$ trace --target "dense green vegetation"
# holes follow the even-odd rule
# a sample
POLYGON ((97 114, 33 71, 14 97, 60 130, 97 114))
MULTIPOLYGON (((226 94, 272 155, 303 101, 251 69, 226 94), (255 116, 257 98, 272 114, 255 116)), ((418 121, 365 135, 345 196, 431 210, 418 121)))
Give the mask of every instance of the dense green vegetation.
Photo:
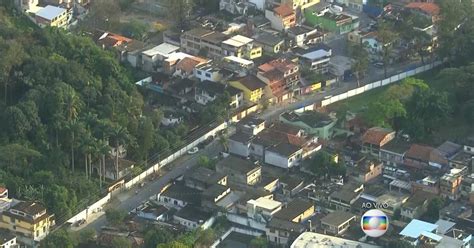
POLYGON ((346 176, 346 168, 343 161, 341 159, 335 160, 332 155, 325 151, 318 152, 309 162, 308 165, 308 170, 321 179, 322 177, 327 178, 331 176, 346 176))

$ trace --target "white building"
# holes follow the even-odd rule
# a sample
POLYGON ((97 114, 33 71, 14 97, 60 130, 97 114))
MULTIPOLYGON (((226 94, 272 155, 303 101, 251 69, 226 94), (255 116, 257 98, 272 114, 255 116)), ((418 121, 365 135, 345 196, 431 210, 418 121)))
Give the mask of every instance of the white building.
POLYGON ((290 144, 286 143, 282 143, 275 146, 267 148, 265 151, 264 162, 278 167, 288 169, 299 165, 302 159, 303 148, 290 144))
POLYGON ((332 54, 332 49, 324 44, 320 44, 313 47, 306 49, 295 49, 296 53, 300 58, 301 64, 306 66, 312 71, 322 74, 329 72, 329 64, 332 54))
POLYGON ((207 63, 196 66, 194 69, 194 77, 195 77, 201 81, 205 81, 206 80, 214 82, 218 82, 222 80, 223 76, 220 69, 216 67, 211 63, 207 63))
POLYGON ((162 61, 169 57, 169 55, 173 53, 178 52, 180 48, 176 46, 167 43, 163 43, 150 49, 142 52, 142 69, 146 71, 155 71, 155 68, 158 62, 158 61, 162 61))
POLYGON ((304 232, 291 244, 290 248, 304 248, 308 247, 329 248, 336 247, 347 248, 351 247, 364 248, 379 248, 380 246, 365 243, 351 240, 322 234, 311 232, 304 232))
POLYGON ((253 199, 247 201, 247 216, 254 219, 259 217, 256 216, 260 215, 265 218, 269 219, 277 212, 282 209, 282 203, 269 198, 263 197, 261 197, 255 200, 253 199))

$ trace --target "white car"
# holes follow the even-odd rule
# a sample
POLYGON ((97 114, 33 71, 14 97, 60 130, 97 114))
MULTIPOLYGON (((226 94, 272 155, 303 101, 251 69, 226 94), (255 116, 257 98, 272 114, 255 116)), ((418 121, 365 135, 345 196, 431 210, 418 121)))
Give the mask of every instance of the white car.
POLYGON ((192 154, 194 154, 198 152, 199 150, 199 148, 198 147, 194 147, 192 148, 186 152, 191 155, 192 154))

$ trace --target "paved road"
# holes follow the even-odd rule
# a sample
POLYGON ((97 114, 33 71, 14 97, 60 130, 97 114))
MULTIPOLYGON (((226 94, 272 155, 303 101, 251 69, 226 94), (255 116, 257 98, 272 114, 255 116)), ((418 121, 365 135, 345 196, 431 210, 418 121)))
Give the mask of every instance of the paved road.
MULTIPOLYGON (((113 205, 114 208, 124 210, 128 212, 134 209, 142 203, 154 196, 169 182, 173 179, 182 175, 191 168, 195 167, 199 156, 205 155, 211 158, 217 156, 222 149, 220 144, 217 139, 216 139, 203 150, 193 155, 186 155, 169 165, 167 171, 163 176, 152 182, 146 181, 144 186, 141 188, 133 188, 127 191, 121 192, 115 197, 109 205, 113 205), (138 194, 135 194, 135 190, 137 190, 138 194)), ((106 220, 105 215, 102 215, 94 220, 89 220, 89 222, 80 228, 92 228, 98 231, 100 230, 102 226, 106 225, 106 220)))

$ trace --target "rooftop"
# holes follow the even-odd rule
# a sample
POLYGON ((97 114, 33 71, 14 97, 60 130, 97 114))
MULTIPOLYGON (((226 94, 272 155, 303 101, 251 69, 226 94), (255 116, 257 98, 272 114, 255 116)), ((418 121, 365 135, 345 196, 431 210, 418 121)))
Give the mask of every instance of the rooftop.
POLYGON ((163 192, 160 194, 162 195, 170 198, 177 199, 181 200, 190 204, 199 204, 201 199, 201 192, 195 189, 185 186, 186 185, 176 183, 170 186, 163 192))
POLYGON ((251 172, 261 167, 261 166, 254 163, 250 160, 244 159, 234 156, 228 156, 228 157, 221 160, 217 163, 216 167, 228 168, 234 171, 238 171, 238 172, 246 174, 251 172))
POLYGON ((214 82, 207 80, 200 82, 197 84, 197 88, 201 89, 211 94, 218 95, 223 94, 227 91, 230 95, 231 97, 236 95, 242 93, 242 90, 236 88, 229 85, 217 82, 214 82))
POLYGON ((405 208, 414 209, 420 206, 422 206, 425 201, 430 200, 430 199, 435 197, 435 196, 427 192, 420 191, 416 191, 404 204, 403 207, 405 208))
POLYGON ((335 247, 346 248, 376 248, 381 247, 375 245, 364 243, 347 239, 311 232, 304 232, 294 241, 290 248, 310 248, 314 247, 323 248, 331 248, 335 247))
POLYGON ((404 7, 411 9, 415 9, 420 10, 428 14, 433 15, 439 15, 440 13, 440 7, 435 3, 417 2, 412 2, 408 4, 404 7))
POLYGON ((224 41, 222 43, 230 46, 239 47, 243 46, 249 43, 253 42, 253 39, 241 35, 237 35, 232 37, 231 38, 224 41))
POLYGON ((424 232, 431 232, 435 231, 438 227, 437 225, 423 221, 417 219, 413 219, 400 233, 400 235, 416 239, 424 232))
POLYGON ((209 30, 201 28, 195 28, 185 32, 185 34, 195 36, 201 37, 203 36, 208 35, 214 32, 214 31, 209 30))
POLYGON ((445 141, 444 143, 437 147, 437 149, 444 157, 449 158, 453 156, 458 152, 463 149, 463 146, 452 142, 450 141, 445 141))
POLYGON ((244 77, 241 77, 234 80, 239 82, 248 89, 252 91, 266 87, 266 84, 260 80, 260 79, 253 75, 249 75, 244 77))
POLYGON ((47 6, 43 8, 36 12, 36 15, 47 20, 52 20, 56 17, 67 11, 66 9, 50 5, 47 5, 47 6))
POLYGON ((260 32, 254 37, 256 42, 267 45, 274 46, 284 41, 285 40, 277 35, 272 34, 268 32, 260 32))
POLYGON ((245 117, 239 121, 238 125, 243 126, 251 126, 255 125, 257 126, 262 124, 265 123, 265 120, 257 117, 251 116, 247 116, 245 117))
POLYGON ((287 231, 299 233, 305 230, 305 229, 304 225, 290 221, 277 218, 278 217, 275 217, 271 219, 271 220, 267 225, 268 228, 273 228, 281 230, 285 230, 287 231))
POLYGON ((274 218, 282 219, 283 220, 291 221, 309 209, 309 208, 314 207, 313 203, 300 199, 294 199, 294 200, 288 203, 286 207, 283 208, 274 215, 274 218))
MULTIPOLYGON (((16 238, 16 234, 15 236, 13 233, 6 229, 0 229, 0 246, 1 246, 10 241, 16 238)), ((5 246, 8 247, 10 246, 5 246)))
POLYGON ((33 216, 41 213, 46 211, 46 209, 42 204, 38 202, 26 201, 22 201, 10 208, 13 210, 15 210, 20 211, 33 216))
POLYGON ((339 226, 346 222, 355 217, 355 215, 349 212, 341 211, 335 211, 331 213, 330 213, 321 219, 321 222, 333 226, 339 226))
POLYGON ((281 4, 281 5, 273 9, 274 13, 282 17, 286 17, 291 15, 295 13, 294 12, 292 8, 284 4, 281 4))
POLYGON ((333 120, 327 114, 316 111, 306 111, 302 113, 297 113, 293 111, 291 112, 286 112, 281 115, 282 117, 288 121, 293 122, 302 122, 306 125, 313 128, 319 128, 324 127, 333 123, 333 120))
POLYGON ((230 140, 242 143, 246 143, 251 141, 253 137, 253 135, 242 132, 239 131, 229 137, 229 141, 230 140))
POLYGON ((185 180, 187 179, 191 179, 196 181, 201 182, 208 184, 215 184, 223 178, 226 176, 222 174, 204 167, 196 167, 185 174, 185 180))
POLYGON ((252 199, 248 201, 248 203, 253 204, 258 207, 268 209, 273 210, 281 206, 282 204, 281 202, 266 198, 267 197, 260 197, 255 200, 252 199))
POLYGON ((376 145, 380 145, 388 135, 389 135, 395 132, 389 129, 377 127, 373 127, 366 131, 362 137, 362 142, 376 145))
POLYGON ((401 138, 398 137, 393 139, 383 146, 382 146, 381 150, 383 150, 393 152, 399 154, 403 154, 407 151, 408 151, 411 145, 410 143, 402 138, 401 138))
POLYGON ((288 143, 279 143, 279 144, 269 147, 267 150, 274 152, 278 154, 286 156, 290 156, 294 154, 302 149, 300 146, 298 146, 288 143))
POLYGON ((204 222, 208 220, 208 219, 212 217, 212 214, 208 212, 203 211, 201 208, 187 205, 176 213, 175 216, 188 220, 190 220, 194 222, 204 222))
POLYGON ((150 49, 142 52, 145 55, 151 57, 158 55, 167 55, 180 49, 178 47, 171 44, 165 43, 163 43, 150 49))

